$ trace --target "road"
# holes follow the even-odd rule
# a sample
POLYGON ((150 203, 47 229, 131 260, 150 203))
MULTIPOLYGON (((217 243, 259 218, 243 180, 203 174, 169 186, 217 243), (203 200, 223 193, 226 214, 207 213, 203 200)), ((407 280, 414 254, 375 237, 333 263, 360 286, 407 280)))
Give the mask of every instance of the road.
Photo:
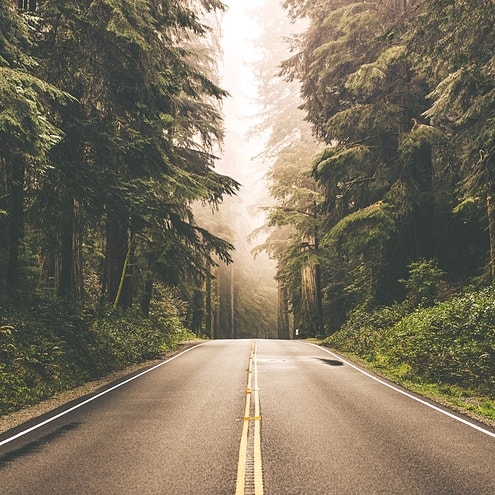
POLYGON ((0 493, 41 495, 114 494, 232 495, 397 494, 459 495, 495 494, 495 431, 396 389, 326 350, 306 342, 258 340, 218 341, 198 345, 123 383, 0 435, 0 493))

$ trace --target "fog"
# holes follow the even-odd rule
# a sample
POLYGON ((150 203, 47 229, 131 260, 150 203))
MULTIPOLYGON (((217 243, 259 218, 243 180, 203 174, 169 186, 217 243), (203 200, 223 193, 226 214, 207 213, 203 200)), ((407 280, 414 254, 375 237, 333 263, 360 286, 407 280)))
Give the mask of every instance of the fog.
MULTIPOLYGON (((273 338, 277 336, 277 291, 275 277, 275 263, 263 253, 253 257, 252 248, 263 242, 263 238, 250 239, 252 232, 266 222, 266 213, 260 208, 271 203, 265 176, 271 165, 270 160, 261 157, 265 144, 261 136, 247 138, 256 122, 261 111, 257 97, 257 83, 255 75, 255 63, 262 55, 262 51, 255 47, 260 32, 255 19, 264 5, 279 0, 251 0, 247 2, 227 0, 228 10, 222 17, 222 40, 223 60, 219 62, 220 86, 231 94, 223 103, 225 139, 216 167, 216 171, 234 178, 243 186, 236 196, 226 199, 216 212, 207 220, 209 229, 235 245, 234 262, 230 267, 221 266, 217 273, 217 317, 215 323, 215 338, 239 338, 262 337, 273 338)), ((274 73, 278 70, 274 61, 274 73)), ((204 221, 205 211, 200 214, 204 221)))

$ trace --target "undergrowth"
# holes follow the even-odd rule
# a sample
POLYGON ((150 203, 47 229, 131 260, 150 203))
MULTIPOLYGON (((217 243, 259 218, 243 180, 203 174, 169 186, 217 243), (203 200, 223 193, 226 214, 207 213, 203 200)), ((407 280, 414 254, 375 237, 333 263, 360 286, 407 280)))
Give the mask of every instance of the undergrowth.
POLYGON ((491 288, 463 293, 447 301, 439 302, 430 307, 419 307, 411 312, 406 303, 380 309, 371 313, 361 310, 355 311, 339 331, 325 340, 325 344, 339 351, 357 356, 376 370, 396 381, 427 395, 448 397, 453 404, 495 420, 495 295, 491 288))
POLYGON ((48 398, 57 392, 69 389, 88 381, 101 377, 110 372, 157 357, 165 350, 174 348, 178 343, 193 336, 183 325, 179 305, 171 296, 155 303, 149 317, 144 318, 138 310, 104 310, 97 312, 76 311, 72 305, 40 295, 21 307, 0 306, 0 416, 48 398))

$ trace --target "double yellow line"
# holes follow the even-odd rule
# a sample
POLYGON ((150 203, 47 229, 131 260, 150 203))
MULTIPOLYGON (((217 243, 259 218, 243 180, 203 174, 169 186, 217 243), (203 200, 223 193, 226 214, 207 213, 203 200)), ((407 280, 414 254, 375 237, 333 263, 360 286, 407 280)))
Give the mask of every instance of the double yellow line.
POLYGON ((255 495, 264 495, 261 448, 261 422, 259 392, 257 366, 257 343, 253 342, 251 346, 248 369, 248 378, 246 390, 246 400, 242 434, 240 445, 236 489, 236 495, 244 495, 246 491, 255 495))

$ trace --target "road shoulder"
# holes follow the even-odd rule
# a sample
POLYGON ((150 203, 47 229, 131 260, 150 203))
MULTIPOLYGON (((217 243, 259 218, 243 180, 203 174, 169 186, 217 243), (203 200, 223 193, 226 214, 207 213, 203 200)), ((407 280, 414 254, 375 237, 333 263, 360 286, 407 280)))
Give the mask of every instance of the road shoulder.
POLYGON ((89 382, 74 388, 57 394, 51 398, 23 409, 0 417, 0 435, 25 423, 66 405, 83 397, 94 394, 114 383, 131 376, 155 365, 191 347, 206 341, 198 339, 199 340, 191 340, 180 343, 174 350, 167 351, 157 359, 148 361, 127 367, 121 370, 113 372, 100 379, 89 382))

